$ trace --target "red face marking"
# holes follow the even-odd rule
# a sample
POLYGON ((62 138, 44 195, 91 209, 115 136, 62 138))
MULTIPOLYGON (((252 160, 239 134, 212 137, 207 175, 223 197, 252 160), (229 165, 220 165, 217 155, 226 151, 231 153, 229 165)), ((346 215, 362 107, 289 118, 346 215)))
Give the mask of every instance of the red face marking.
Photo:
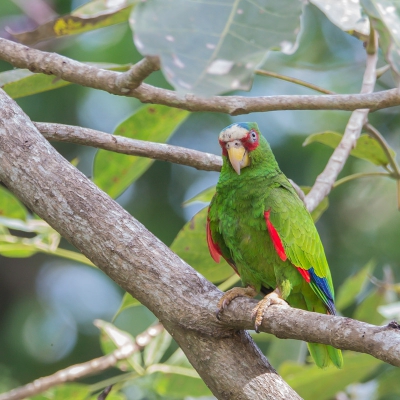
POLYGON ((250 152, 254 150, 258 147, 259 143, 259 137, 258 133, 254 130, 250 130, 248 133, 241 141, 246 150, 250 152))
MULTIPOLYGON (((258 133, 254 130, 250 130, 247 134, 246 136, 245 136, 241 139, 240 140, 243 146, 249 152, 253 151, 254 150, 258 147, 259 143, 259 137, 258 133)), ((219 139, 219 143, 222 149, 222 152, 223 156, 228 156, 228 153, 226 149, 226 144, 227 142, 220 140, 219 139)))
POLYGON ((225 142, 221 140, 219 140, 219 143, 222 149, 222 155, 228 157, 228 153, 226 149, 226 142, 225 142))

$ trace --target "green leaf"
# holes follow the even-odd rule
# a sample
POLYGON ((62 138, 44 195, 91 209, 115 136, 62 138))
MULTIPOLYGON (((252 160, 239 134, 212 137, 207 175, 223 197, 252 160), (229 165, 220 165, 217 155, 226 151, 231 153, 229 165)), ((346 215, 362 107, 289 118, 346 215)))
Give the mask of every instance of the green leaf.
MULTIPOLYGON (((325 197, 311 213, 314 223, 316 223, 325 211, 328 209, 329 205, 329 201, 328 197, 325 197)), ((308 194, 310 192, 311 188, 310 186, 303 186, 299 187, 301 188, 304 193, 304 194, 308 194)))
POLYGON ((9 218, 25 220, 27 216, 27 210, 23 204, 10 192, 6 189, 0 186, 0 216, 10 217, 9 218))
POLYGON ((188 396, 195 397, 206 396, 210 396, 211 392, 200 378, 197 373, 193 368, 182 350, 179 347, 164 364, 162 364, 164 374, 159 374, 155 382, 154 388, 157 393, 163 396, 172 396, 180 398, 184 398, 188 396), (181 373, 186 372, 184 375, 181 373))
MULTIPOLYGON (((99 319, 94 321, 95 326, 99 328, 101 332, 100 337, 100 344, 104 354, 108 354, 119 348, 123 347, 123 346, 135 343, 135 338, 127 332, 119 329, 111 323, 99 319)), ((141 355, 139 351, 138 351, 125 360, 118 361, 117 366, 119 368, 123 371, 132 370, 138 371, 141 375, 144 371, 141 365, 142 361, 141 355)))
POLYGON ((181 348, 178 348, 165 362, 165 364, 169 365, 187 367, 191 367, 191 365, 189 361, 184 353, 181 348))
POLYGON ((4 217, 0 217, 0 254, 7 257, 11 257, 22 258, 29 257, 39 251, 52 252, 56 250, 60 241, 60 235, 43 220, 33 218, 29 218, 25 221, 19 219, 4 217), (11 235, 7 228, 27 232, 36 233, 36 236, 32 238, 27 238, 11 235))
POLYGON ((157 379, 154 385, 155 391, 162 396, 171 397, 182 398, 191 397, 212 396, 211 392, 203 381, 199 378, 195 378, 178 374, 170 373, 164 373, 157 379))
POLYGON ((379 399, 384 398, 386 399, 386 396, 393 395, 391 398, 396 399, 400 398, 400 384, 399 386, 400 378, 400 369, 394 367, 389 370, 381 374, 378 378, 378 391, 379 399))
POLYGON ((379 43, 387 61, 390 65, 393 71, 399 76, 400 74, 400 31, 398 28, 400 25, 400 6, 398 1, 394 0, 361 0, 361 4, 367 14, 370 18, 372 25, 377 31, 379 35, 379 43))
POLYGON ((6 226, 6 227, 11 229, 18 230, 26 232, 34 232, 40 234, 44 234, 48 235, 54 233, 58 233, 54 229, 43 220, 39 219, 29 219, 25 221, 13 218, 4 217, 0 217, 0 225, 6 226))
MULTIPOLYGON (((117 127, 113 134, 124 136, 133 139, 148 140, 161 143, 165 143, 168 139, 189 114, 187 111, 181 110, 160 105, 148 105, 141 108, 117 127)), ((116 198, 124 191, 150 167, 154 161, 149 158, 120 154, 103 150, 99 150, 96 155, 93 169, 94 181, 98 186, 112 197, 116 198)))
POLYGON ((378 311, 378 307, 387 304, 385 292, 384 288, 374 288, 362 302, 358 306, 353 314, 353 318, 361 321, 376 325, 379 325, 383 323, 385 319, 378 311))
POLYGON ((360 36, 365 39, 369 34, 370 29, 368 19, 363 16, 359 1, 337 0, 310 0, 310 2, 319 8, 328 18, 334 24, 344 31, 360 36))
POLYGON ((131 12, 133 1, 112 2, 101 0, 95 0, 87 4, 71 13, 41 25, 34 30, 12 35, 20 42, 29 45, 46 40, 67 35, 72 35, 94 30, 127 21, 131 12))
POLYGON ((34 400, 44 400, 67 399, 82 400, 86 400, 90 393, 90 387, 87 385, 79 383, 68 383, 53 387, 42 393, 29 399, 34 400))
POLYGON ((304 357, 305 349, 302 347, 306 345, 302 341, 289 339, 283 340, 276 337, 272 335, 266 335, 270 336, 269 341, 270 344, 267 351, 266 355, 269 361, 274 368, 278 368, 282 363, 290 361, 298 361, 300 356, 304 357))
POLYGON ((38 252, 37 248, 31 244, 26 244, 18 242, 14 243, 4 242, 0 236, 0 254, 5 257, 12 258, 26 258, 32 256, 38 252))
POLYGON ((342 369, 332 367, 325 369, 319 369, 316 365, 306 366, 291 362, 283 363, 278 372, 282 377, 299 395, 305 399, 312 399, 325 400, 332 399, 336 393, 343 389, 348 385, 366 378, 378 367, 383 364, 382 361, 378 360, 367 354, 344 352, 344 365, 342 369))
MULTIPOLYGON (((115 386, 114 386, 106 397, 106 400, 128 400, 124 393, 120 392, 117 392, 115 386)), ((96 394, 92 396, 87 400, 98 400, 99 397, 98 397, 100 393, 96 393, 96 394)))
MULTIPOLYGON (((60 79, 52 75, 48 75, 40 73, 33 73, 25 69, 16 69, 3 72, 0 73, 0 87, 11 97, 15 99, 59 88, 65 86, 70 85, 71 83, 60 79)), ((129 65, 122 65, 106 63, 88 63, 88 65, 92 65, 104 69, 116 71, 125 71, 129 69, 129 65)))
POLYGON ((262 2, 253 2, 242 0, 229 0, 221 2, 174 0, 153 0, 137 4, 130 19, 131 27, 135 34, 134 38, 138 50, 145 55, 160 55, 162 68, 167 79, 178 91, 208 96, 238 89, 249 90, 252 84, 254 71, 265 58, 268 50, 281 50, 286 53, 292 53, 296 48, 297 35, 300 30, 300 19, 302 12, 302 4, 297 0, 286 0, 262 2))
POLYGON ((338 310, 342 310, 346 308, 355 302, 357 296, 361 293, 365 286, 369 281, 369 277, 372 273, 376 265, 375 260, 370 260, 363 268, 353 275, 347 278, 345 282, 340 286, 337 292, 335 304, 338 310))
POLYGON ((232 268, 223 260, 218 264, 214 262, 210 255, 207 244, 206 233, 206 229, 207 209, 203 209, 192 218, 192 220, 185 224, 171 245, 171 250, 177 254, 185 261, 205 277, 212 282, 220 282, 226 279, 232 275, 232 268))
MULTIPOLYGON (((355 157, 369 161, 375 165, 384 166, 388 165, 389 161, 378 141, 365 134, 360 136, 360 137, 357 141, 356 147, 352 150, 350 154, 355 157)), ((343 136, 337 132, 327 131, 326 132, 316 133, 309 136, 303 144, 304 146, 314 142, 322 143, 332 148, 336 148, 340 142, 343 136)), ((390 152, 394 158, 396 154, 392 148, 390 152)))
POLYGON ((189 205, 201 203, 209 203, 214 195, 216 191, 216 187, 215 185, 204 190, 195 196, 190 199, 186 200, 183 204, 185 207, 189 205))
POLYGON ((151 339, 150 343, 145 347, 143 355, 144 364, 148 367, 159 362, 163 356, 170 345, 172 340, 171 336, 165 329, 155 337, 151 339))
POLYGON ((128 293, 126 292, 123 297, 121 304, 119 308, 115 314, 113 318, 113 322, 117 318, 119 314, 123 312, 125 310, 131 307, 135 307, 141 305, 141 304, 138 300, 128 293))

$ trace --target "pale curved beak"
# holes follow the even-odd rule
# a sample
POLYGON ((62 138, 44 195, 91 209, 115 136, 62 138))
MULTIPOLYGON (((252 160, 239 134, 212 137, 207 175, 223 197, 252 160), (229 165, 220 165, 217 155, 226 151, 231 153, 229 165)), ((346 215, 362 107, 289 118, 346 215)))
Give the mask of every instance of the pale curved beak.
POLYGON ((239 140, 234 140, 226 144, 226 148, 230 162, 232 166, 239 176, 241 169, 249 165, 250 165, 250 159, 247 151, 239 140))

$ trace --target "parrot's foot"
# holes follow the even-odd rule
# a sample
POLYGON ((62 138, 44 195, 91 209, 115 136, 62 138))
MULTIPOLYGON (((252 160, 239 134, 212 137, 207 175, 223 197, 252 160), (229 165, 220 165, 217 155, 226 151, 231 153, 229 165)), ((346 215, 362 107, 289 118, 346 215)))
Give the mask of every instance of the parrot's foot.
POLYGON ((280 291, 277 287, 274 291, 266 295, 257 305, 252 312, 252 318, 255 319, 255 331, 259 334, 259 327, 261 326, 264 316, 265 311, 269 306, 274 305, 280 305, 285 307, 289 307, 288 303, 282 299, 280 291))
POLYGON ((239 287, 235 287, 229 290, 223 295, 218 303, 217 307, 216 316, 219 321, 220 319, 220 314, 231 302, 233 300, 238 297, 249 297, 253 298, 257 295, 257 291, 251 286, 244 288, 239 287))

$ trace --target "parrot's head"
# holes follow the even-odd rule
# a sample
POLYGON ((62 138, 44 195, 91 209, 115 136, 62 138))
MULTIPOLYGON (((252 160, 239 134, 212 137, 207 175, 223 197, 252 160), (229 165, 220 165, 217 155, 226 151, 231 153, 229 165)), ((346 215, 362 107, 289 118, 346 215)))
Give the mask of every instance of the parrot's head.
POLYGON ((241 169, 251 165, 252 157, 252 152, 256 150, 260 143, 260 139, 261 135, 257 123, 253 122, 241 122, 232 124, 222 130, 219 136, 219 142, 222 149, 222 154, 228 158, 231 165, 239 176, 241 169))

